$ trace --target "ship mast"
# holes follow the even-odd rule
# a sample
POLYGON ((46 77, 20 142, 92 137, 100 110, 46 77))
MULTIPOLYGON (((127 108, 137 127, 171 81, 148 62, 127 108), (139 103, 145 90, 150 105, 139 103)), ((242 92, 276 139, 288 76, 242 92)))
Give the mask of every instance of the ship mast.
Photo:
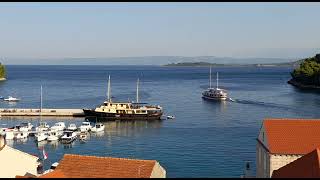
POLYGON ((218 90, 218 71, 217 73, 217 78, 216 83, 216 87, 218 90))
POLYGON ((139 103, 139 77, 137 81, 136 94, 136 102, 139 103))
POLYGON ((40 123, 42 119, 42 86, 41 84, 40 91, 40 123))
POLYGON ((210 67, 209 80, 209 86, 211 89, 211 65, 210 67))
POLYGON ((108 102, 111 102, 111 95, 110 97, 111 93, 111 89, 110 85, 111 81, 110 78, 110 74, 108 80, 108 85, 107 98, 108 102))

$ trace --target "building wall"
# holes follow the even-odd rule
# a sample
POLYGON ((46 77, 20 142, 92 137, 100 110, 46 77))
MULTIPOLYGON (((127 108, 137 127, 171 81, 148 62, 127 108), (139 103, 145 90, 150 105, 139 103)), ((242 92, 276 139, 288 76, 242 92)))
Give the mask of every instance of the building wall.
POLYGON ((301 155, 271 155, 270 160, 270 172, 269 177, 271 177, 274 170, 276 170, 296 160, 301 157, 303 156, 301 155))
POLYGON ((265 178, 270 177, 270 156, 268 151, 264 148, 262 144, 258 141, 257 143, 256 150, 256 177, 259 178, 265 178))
POLYGON ((268 150, 267 151, 268 145, 268 141, 264 126, 264 124, 262 124, 262 125, 259 132, 256 148, 256 177, 259 178, 264 178, 269 177, 270 169, 270 156, 268 150))
POLYGON ((31 155, 15 149, 10 147, 6 145, 3 149, 0 150, 0 178, 15 178, 16 175, 20 175, 22 176, 26 174, 27 172, 34 175, 37 175, 37 171, 38 161, 37 163, 38 158, 31 155))
POLYGON ((166 178, 166 172, 164 168, 157 162, 156 161, 154 168, 153 166, 153 170, 151 174, 150 178, 166 178))

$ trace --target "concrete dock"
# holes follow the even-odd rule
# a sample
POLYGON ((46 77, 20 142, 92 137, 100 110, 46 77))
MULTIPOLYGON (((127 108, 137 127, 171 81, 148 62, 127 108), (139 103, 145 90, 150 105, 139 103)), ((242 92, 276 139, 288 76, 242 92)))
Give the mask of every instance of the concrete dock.
MULTIPOLYGON (((84 115, 84 113, 82 109, 42 109, 41 114, 43 116, 66 116, 79 117, 83 117, 84 115)), ((0 108, 0 115, 3 116, 40 116, 40 109, 32 109, 14 108, 0 108)))

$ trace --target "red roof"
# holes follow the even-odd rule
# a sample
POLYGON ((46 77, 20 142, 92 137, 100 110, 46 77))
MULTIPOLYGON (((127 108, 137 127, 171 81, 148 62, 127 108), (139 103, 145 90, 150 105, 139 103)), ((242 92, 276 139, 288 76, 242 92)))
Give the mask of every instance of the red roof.
POLYGON ((149 178, 157 161, 153 160, 142 160, 119 158, 105 157, 87 156, 77 155, 65 154, 63 158, 53 172, 44 175, 39 177, 56 177, 79 178, 85 178, 83 177, 92 178, 133 178, 137 177, 142 178, 149 178))
POLYGON ((266 119, 263 123, 265 128, 267 140, 268 148, 269 152, 275 154, 306 154, 317 148, 320 144, 320 119, 266 119))
POLYGON ((319 178, 320 176, 320 164, 319 166, 320 161, 319 156, 320 151, 318 148, 313 151, 290 163, 285 166, 284 166, 277 170, 273 171, 272 178, 319 178))
POLYGON ((47 173, 43 175, 39 176, 39 178, 67 178, 61 170, 54 170, 54 171, 47 173))

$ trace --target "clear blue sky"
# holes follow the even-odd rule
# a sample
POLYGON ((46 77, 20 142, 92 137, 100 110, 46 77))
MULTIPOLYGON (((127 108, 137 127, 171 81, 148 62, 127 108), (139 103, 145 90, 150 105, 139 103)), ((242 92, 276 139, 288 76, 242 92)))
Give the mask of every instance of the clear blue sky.
POLYGON ((54 58, 77 57, 117 57, 140 56, 197 56, 242 57, 270 57, 291 58, 309 56, 319 53, 320 41, 320 3, 252 3, 248 2, 238 3, 156 3, 109 3, 0 3, 0 57, 11 58, 54 58))

